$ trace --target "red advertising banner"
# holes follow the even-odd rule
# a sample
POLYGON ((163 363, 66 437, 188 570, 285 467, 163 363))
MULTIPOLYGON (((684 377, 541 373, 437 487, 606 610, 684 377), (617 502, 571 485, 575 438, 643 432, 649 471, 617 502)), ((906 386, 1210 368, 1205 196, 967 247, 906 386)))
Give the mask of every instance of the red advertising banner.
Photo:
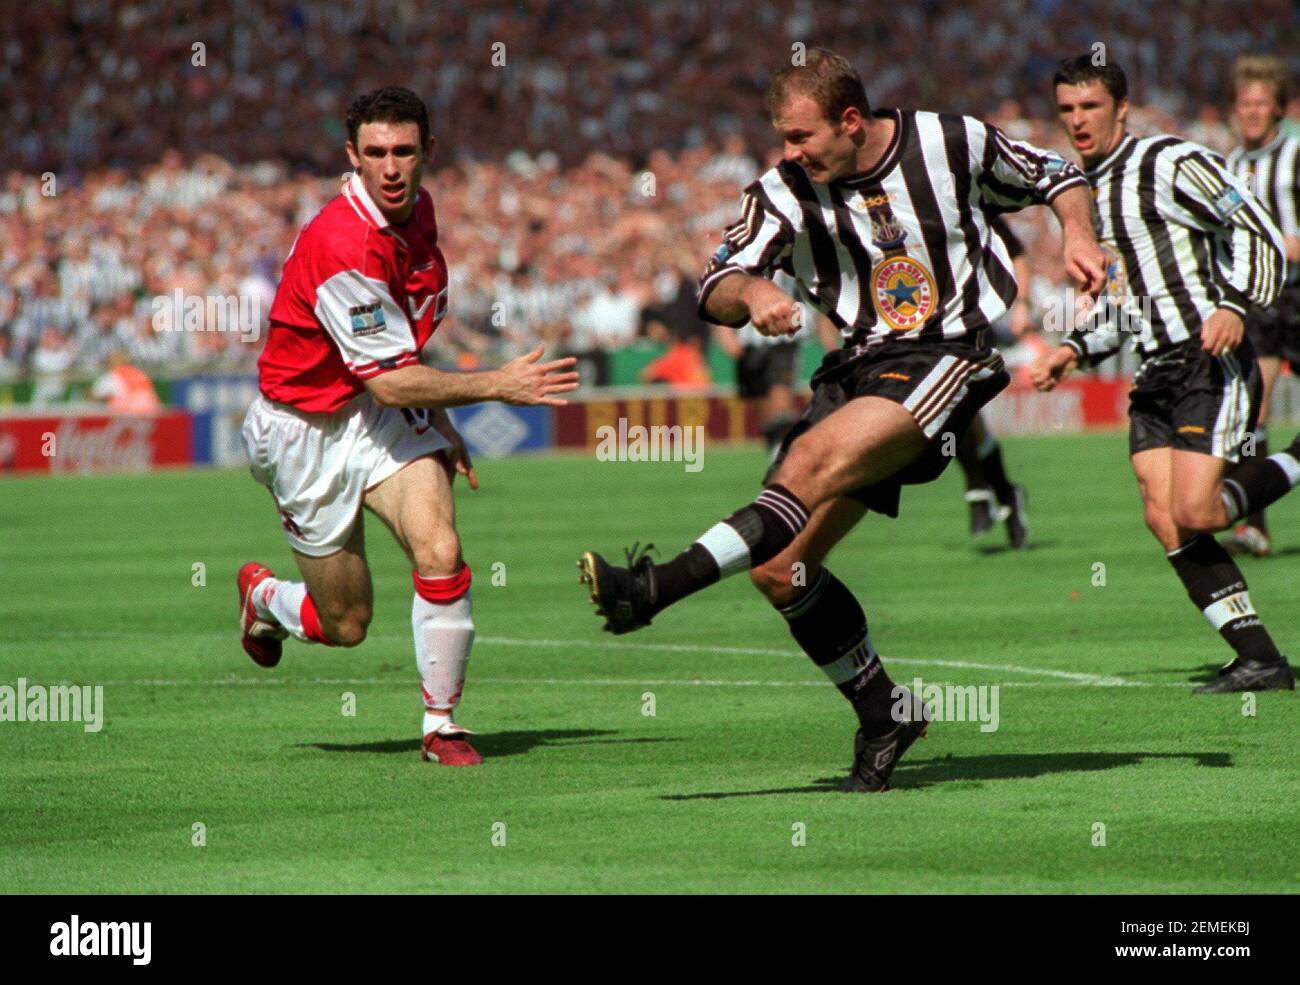
POLYGON ((1077 432, 1090 429, 1119 427, 1127 422, 1128 394, 1132 382, 1126 378, 1104 379, 1087 377, 1067 380, 1049 393, 1041 393, 1019 378, 987 406, 984 411, 988 425, 995 434, 1029 433, 1034 434, 1077 432))
POLYGON ((554 409, 554 447, 595 449, 600 439, 599 428, 606 427, 618 430, 622 418, 625 428, 665 426, 705 427, 704 434, 711 440, 734 441, 761 437, 757 408, 735 397, 709 396, 665 396, 661 397, 576 401, 554 409))
MULTIPOLYGON (((554 447, 596 449, 604 427, 619 431, 621 418, 624 430, 638 427, 703 425, 708 439, 715 441, 736 441, 761 437, 757 407, 732 396, 698 396, 575 400, 554 410, 554 447)), ((1076 432, 1097 428, 1113 428, 1126 424, 1130 382, 1127 378, 1105 379, 1089 377, 1067 380, 1050 393, 1040 393, 1019 378, 984 409, 987 420, 994 434, 1076 432)))
POLYGON ((123 416, 94 413, 39 414, 0 417, 0 472, 95 473, 118 471, 147 471, 158 466, 191 463, 191 415, 184 411, 167 411, 153 416, 123 416))

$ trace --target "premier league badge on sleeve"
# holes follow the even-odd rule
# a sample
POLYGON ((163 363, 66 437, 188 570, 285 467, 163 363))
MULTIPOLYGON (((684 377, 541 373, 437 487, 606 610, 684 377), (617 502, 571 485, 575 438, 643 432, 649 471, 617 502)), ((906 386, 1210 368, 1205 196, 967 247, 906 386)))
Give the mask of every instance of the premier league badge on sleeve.
POLYGON ((386 327, 385 316, 380 301, 348 308, 353 336, 359 338, 382 333, 386 327))
POLYGON ((1245 203, 1243 197, 1236 188, 1228 187, 1214 200, 1214 209, 1221 220, 1226 220, 1233 214, 1243 207, 1245 203))

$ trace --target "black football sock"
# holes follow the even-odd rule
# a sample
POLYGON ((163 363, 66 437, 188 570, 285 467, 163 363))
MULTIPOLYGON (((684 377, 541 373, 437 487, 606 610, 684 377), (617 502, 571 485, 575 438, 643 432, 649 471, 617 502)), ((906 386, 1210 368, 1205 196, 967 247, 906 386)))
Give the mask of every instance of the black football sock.
POLYGON ((1286 450, 1266 457, 1258 455, 1243 460, 1228 473, 1223 482, 1222 498, 1230 524, 1251 513, 1262 510, 1287 494, 1300 480, 1300 436, 1286 450))
POLYGON ((1282 657, 1253 609, 1245 580, 1236 564, 1219 543, 1208 534, 1199 534, 1166 555, 1187 590, 1189 597, 1241 658, 1268 663, 1280 661, 1282 657))
POLYGON ((1014 500, 1014 488, 1007 475, 1004 467, 1000 445, 995 438, 989 435, 980 451, 982 467, 999 502, 1004 506, 1012 504, 1014 500))
POLYGON ((794 602, 777 610, 787 621, 791 634, 816 665, 826 674, 853 707, 865 737, 872 738, 885 734, 899 725, 892 711, 898 699, 894 694, 894 687, 871 643, 865 614, 853 594, 825 568, 821 568, 807 592, 794 602))
POLYGON ((754 501, 713 526, 685 551, 666 563, 654 566, 658 591, 658 611, 726 576, 761 565, 788 547, 808 523, 809 511, 795 495, 777 483, 766 486, 754 501))
MULTIPOLYGON (((1259 425, 1254 432, 1255 441, 1253 451, 1253 457, 1260 458, 1265 458, 1269 457, 1268 440, 1266 425, 1259 425)), ((1264 509, 1255 509, 1246 518, 1246 523, 1267 534, 1267 523, 1264 509)))
POLYGON ((989 484, 979 453, 979 445, 975 438, 974 428, 968 428, 957 444, 956 455, 957 461, 963 473, 968 491, 978 489, 989 489, 989 484))

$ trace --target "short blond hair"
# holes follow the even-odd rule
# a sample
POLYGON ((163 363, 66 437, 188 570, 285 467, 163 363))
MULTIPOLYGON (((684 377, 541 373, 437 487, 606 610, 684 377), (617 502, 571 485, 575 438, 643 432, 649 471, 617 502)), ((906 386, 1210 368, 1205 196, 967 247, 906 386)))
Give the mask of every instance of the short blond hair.
POLYGON ((1247 84, 1261 82, 1273 86, 1278 104, 1284 112, 1290 98, 1290 76, 1286 66, 1282 59, 1269 55, 1245 55, 1238 58, 1234 64, 1232 80, 1232 100, 1236 100, 1242 88, 1247 84))

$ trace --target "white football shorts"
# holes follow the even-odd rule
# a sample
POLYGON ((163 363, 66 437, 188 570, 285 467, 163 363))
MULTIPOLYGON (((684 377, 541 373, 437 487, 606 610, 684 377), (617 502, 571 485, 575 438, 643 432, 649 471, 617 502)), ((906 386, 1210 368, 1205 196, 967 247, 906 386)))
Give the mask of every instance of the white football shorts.
POLYGON ((319 558, 343 549, 359 520, 364 494, 412 461, 450 447, 447 439, 428 422, 426 411, 383 407, 365 392, 332 414, 307 414, 259 395, 248 409, 241 431, 253 477, 272 492, 292 549, 319 558))

